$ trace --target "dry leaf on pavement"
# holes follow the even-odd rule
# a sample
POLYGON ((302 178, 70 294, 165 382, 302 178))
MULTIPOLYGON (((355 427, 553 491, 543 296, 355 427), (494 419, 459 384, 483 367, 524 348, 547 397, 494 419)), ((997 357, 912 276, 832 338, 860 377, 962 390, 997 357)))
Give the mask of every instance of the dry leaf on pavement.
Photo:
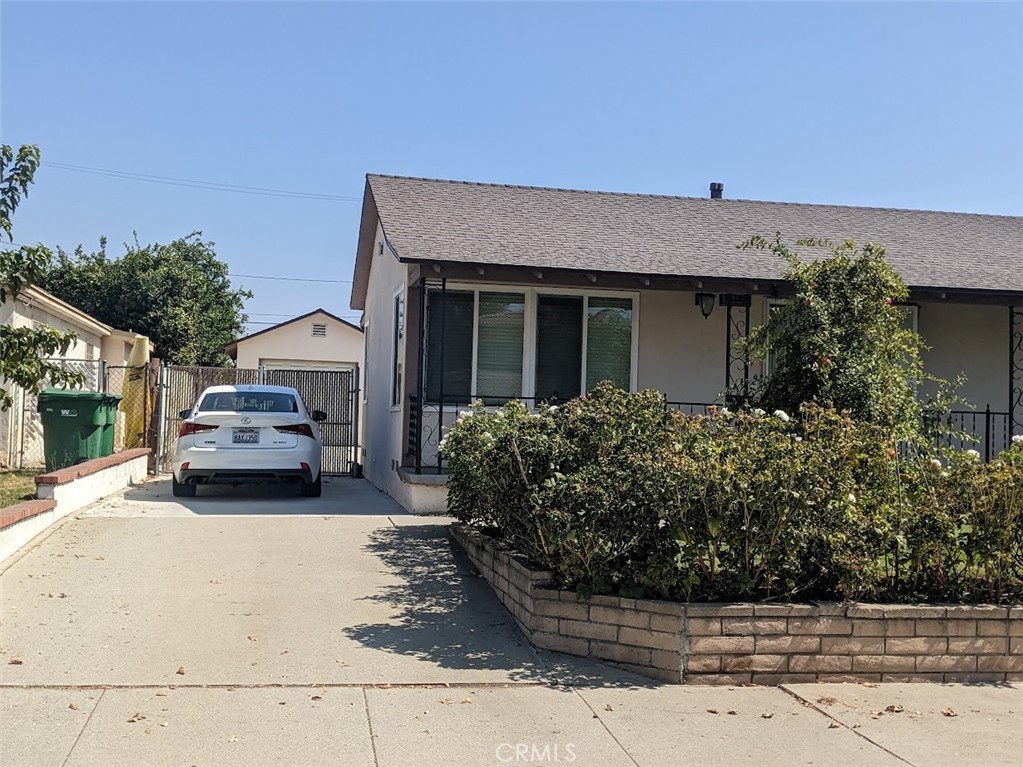
POLYGON ((942 715, 949 717, 957 717, 957 712, 950 707, 949 707, 942 710, 942 715))
POLYGON ((828 706, 835 705, 838 701, 836 697, 830 696, 822 696, 817 699, 817 703, 828 706))
POLYGON ((902 705, 897 704, 893 704, 885 707, 885 712, 890 713, 902 713, 904 709, 902 705))
POLYGON ((258 642, 261 638, 257 635, 248 635, 247 639, 250 641, 254 642, 258 642))
POLYGON ((70 703, 68 707, 71 710, 75 710, 75 711, 79 710, 79 705, 76 703, 70 703))
POLYGON ((134 723, 147 718, 140 713, 136 711, 127 721, 130 723, 134 723))
POLYGON ((177 669, 176 674, 181 675, 185 675, 186 673, 185 667, 181 666, 180 666, 178 670, 177 669))
POLYGON ((18 657, 13 657, 8 661, 9 665, 23 665, 23 660, 18 657))
POLYGON ((763 718, 768 719, 773 718, 774 714, 773 712, 769 713, 763 713, 760 715, 762 719, 763 718))
POLYGON ((717 715, 719 713, 718 710, 714 709, 707 709, 707 711, 708 713, 717 715))
POLYGON ((320 701, 323 699, 322 696, 318 695, 313 695, 310 700, 316 701, 320 701))
POLYGON ((829 725, 829 729, 833 729, 838 728, 841 726, 838 722, 832 721, 829 725))

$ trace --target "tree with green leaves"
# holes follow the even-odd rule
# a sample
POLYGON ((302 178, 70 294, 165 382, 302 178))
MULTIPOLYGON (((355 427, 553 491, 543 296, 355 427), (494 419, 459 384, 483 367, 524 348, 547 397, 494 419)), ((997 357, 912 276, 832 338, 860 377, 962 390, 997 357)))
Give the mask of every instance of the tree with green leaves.
POLYGON ((924 371, 922 353, 927 348, 920 337, 906 322, 905 302, 910 294, 898 273, 886 260, 884 247, 869 243, 859 248, 852 240, 838 243, 817 239, 800 239, 796 246, 823 249, 829 256, 805 261, 777 235, 772 241, 756 235, 738 247, 769 250, 788 264, 786 279, 793 289, 791 300, 774 308, 765 324, 752 331, 746 348, 750 359, 772 360, 771 370, 753 380, 748 397, 750 405, 769 411, 779 409, 795 414, 803 403, 815 403, 849 413, 853 418, 889 428, 902 440, 919 434, 923 407, 918 395, 924 388, 945 394, 947 384, 924 371))
POLYGON ((203 240, 200 231, 164 244, 125 244, 125 254, 117 258, 108 257, 105 238, 101 238, 99 251, 88 254, 80 245, 71 255, 59 249, 55 263, 43 280, 43 287, 112 326, 144 334, 150 338, 158 356, 170 364, 219 366, 230 364, 224 348, 244 332, 244 301, 253 295, 245 290, 231 288, 227 264, 217 258, 213 242, 203 240))
MULTIPOLYGON (((0 325, 0 411, 9 409, 13 403, 10 387, 17 386, 36 395, 44 385, 80 385, 84 379, 81 375, 64 369, 49 359, 57 355, 64 355, 76 341, 74 333, 61 333, 49 327, 17 327, 7 323, 0 325)), ((22 145, 16 154, 11 146, 3 145, 0 149, 0 242, 4 237, 13 244, 12 215, 23 198, 27 196, 40 162, 40 151, 36 145, 22 145)), ((35 246, 4 247, 0 252, 0 305, 15 301, 20 292, 39 281, 50 266, 52 253, 40 244, 35 246)))

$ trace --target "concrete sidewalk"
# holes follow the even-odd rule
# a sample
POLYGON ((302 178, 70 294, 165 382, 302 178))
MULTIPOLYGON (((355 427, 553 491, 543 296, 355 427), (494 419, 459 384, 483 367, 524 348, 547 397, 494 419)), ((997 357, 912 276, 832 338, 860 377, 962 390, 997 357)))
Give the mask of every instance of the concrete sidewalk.
POLYGON ((362 481, 334 480, 317 500, 274 489, 220 490, 192 499, 173 499, 166 482, 152 482, 93 507, 34 544, 0 571, 0 764, 5 765, 457 765, 546 764, 613 765, 838 765, 1019 764, 1023 753, 1023 689, 1010 685, 801 685, 788 688, 699 688, 662 685, 595 662, 534 650, 449 540, 442 519, 410 517, 362 481))

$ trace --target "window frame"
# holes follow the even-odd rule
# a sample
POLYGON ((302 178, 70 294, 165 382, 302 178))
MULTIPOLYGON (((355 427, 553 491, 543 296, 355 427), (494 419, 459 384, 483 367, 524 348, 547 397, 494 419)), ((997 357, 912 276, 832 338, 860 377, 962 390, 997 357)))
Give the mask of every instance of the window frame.
POLYGON ((392 328, 392 355, 390 377, 390 400, 389 404, 391 412, 401 410, 403 399, 405 347, 407 316, 407 306, 405 292, 405 284, 403 283, 392 294, 391 310, 392 328), (399 305, 401 310, 401 327, 399 331, 399 305))
MULTIPOLYGON (((537 335, 537 319, 538 297, 542 295, 579 296, 583 297, 581 318, 582 330, 580 381, 580 391, 587 392, 586 383, 589 307, 589 297, 616 298, 626 298, 632 301, 630 368, 629 390, 635 392, 638 388, 639 346, 639 325, 641 291, 611 290, 554 286, 529 286, 518 284, 505 284, 461 282, 449 282, 446 287, 448 291, 472 292, 474 296, 471 383, 469 400, 478 399, 478 354, 480 293, 520 294, 524 296, 523 346, 521 398, 532 403, 536 393, 537 335)), ((440 288, 431 285, 428 292, 441 293, 440 288)), ((457 410, 458 405, 444 405, 445 410, 457 410)))

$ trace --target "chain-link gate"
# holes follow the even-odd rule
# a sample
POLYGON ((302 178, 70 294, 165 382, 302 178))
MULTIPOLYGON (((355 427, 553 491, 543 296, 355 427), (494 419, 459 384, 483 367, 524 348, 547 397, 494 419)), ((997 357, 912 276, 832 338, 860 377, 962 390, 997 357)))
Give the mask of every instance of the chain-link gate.
POLYGON ((297 389, 309 411, 320 410, 326 414, 326 419, 320 422, 322 445, 321 473, 325 475, 344 475, 353 476, 357 473, 358 455, 358 398, 359 386, 357 369, 339 370, 313 370, 297 369, 287 370, 265 369, 263 382, 270 385, 288 386, 297 389))
POLYGON ((160 435, 158 439, 158 465, 161 471, 171 472, 174 445, 180 426, 180 412, 193 407, 202 391, 209 386, 224 385, 263 384, 293 387, 298 390, 309 411, 321 410, 328 416, 320 425, 323 446, 321 472, 325 475, 356 475, 358 468, 358 370, 314 370, 302 369, 284 370, 164 366, 160 375, 160 435))
POLYGON ((149 366, 108 366, 106 368, 104 391, 121 396, 117 417, 114 440, 115 452, 148 446, 153 417, 152 385, 149 366))

